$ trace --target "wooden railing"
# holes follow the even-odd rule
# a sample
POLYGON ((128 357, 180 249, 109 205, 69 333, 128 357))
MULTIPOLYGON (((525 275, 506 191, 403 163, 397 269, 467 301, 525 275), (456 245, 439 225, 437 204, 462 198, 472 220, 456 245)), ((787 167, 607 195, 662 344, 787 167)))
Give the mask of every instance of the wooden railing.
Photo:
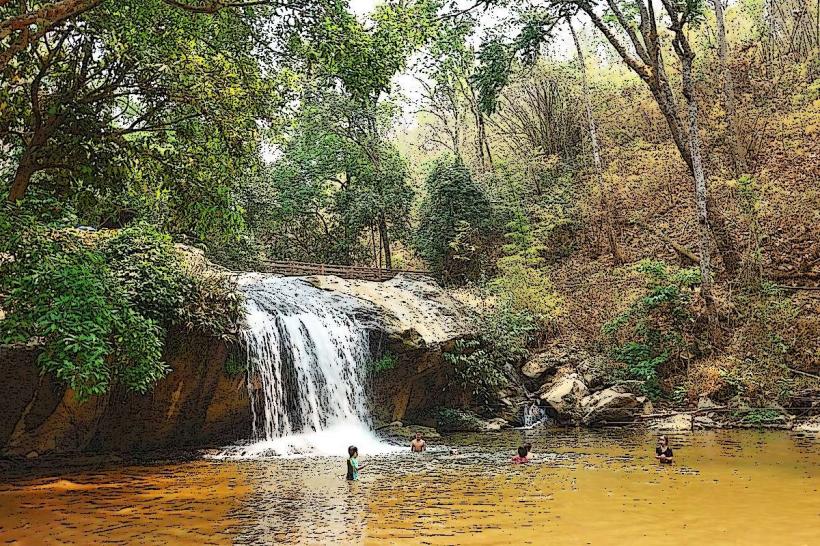
POLYGON ((264 272, 288 276, 332 275, 347 279, 354 279, 375 281, 379 282, 389 280, 399 274, 430 275, 428 271, 395 269, 390 270, 377 268, 316 263, 285 261, 265 261, 260 264, 260 269, 264 272))

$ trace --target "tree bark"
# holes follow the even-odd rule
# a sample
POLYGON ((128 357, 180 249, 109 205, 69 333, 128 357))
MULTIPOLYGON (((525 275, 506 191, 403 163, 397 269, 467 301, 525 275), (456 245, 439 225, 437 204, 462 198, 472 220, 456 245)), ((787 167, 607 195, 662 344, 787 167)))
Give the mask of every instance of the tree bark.
POLYGON ((13 203, 23 199, 28 188, 32 177, 36 169, 31 152, 27 149, 24 153, 19 164, 18 164, 8 197, 8 202, 13 203))
POLYGON ((0 71, 4 70, 12 59, 19 53, 38 41, 47 33, 65 21, 96 7, 106 0, 63 0, 48 4, 36 9, 27 9, 24 2, 18 15, 12 16, 0 21, 0 40, 12 38, 10 45, 4 50, 0 52, 0 71))
POLYGON ((695 186, 695 191, 698 225, 698 238, 700 257, 701 287, 701 294, 706 304, 710 336, 713 341, 718 341, 720 332, 716 307, 714 298, 711 259, 711 230, 709 222, 708 205, 708 191, 706 179, 702 163, 698 118, 698 108, 694 90, 693 69, 694 53, 689 50, 688 44, 683 46, 677 43, 676 48, 682 63, 683 92, 688 108, 688 122, 689 142, 695 186))
POLYGON ((742 143, 737 122, 737 111, 734 84, 729 66, 728 53, 728 45, 725 24, 723 0, 712 0, 714 5, 717 25, 718 53, 724 88, 724 99, 726 110, 726 117, 730 143, 731 154, 735 169, 735 175, 739 176, 747 171, 746 156, 742 143))
POLYGON ((566 19, 576 47, 580 74, 581 78, 590 139, 596 176, 603 206, 605 230, 610 252, 617 266, 625 262, 624 256, 618 244, 613 224, 614 220, 614 211, 611 200, 610 191, 604 177, 603 166, 597 134, 597 128, 593 112, 582 47, 569 17, 566 19))
POLYGON ((384 250, 385 266, 387 270, 392 270, 392 257, 388 229, 385 216, 383 212, 380 212, 378 220, 378 225, 382 246, 384 250))

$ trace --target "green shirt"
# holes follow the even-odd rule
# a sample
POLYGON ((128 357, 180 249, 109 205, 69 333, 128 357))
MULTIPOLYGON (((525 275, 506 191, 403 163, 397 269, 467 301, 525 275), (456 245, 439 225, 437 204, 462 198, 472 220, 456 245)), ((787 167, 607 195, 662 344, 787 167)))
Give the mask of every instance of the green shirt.
POLYGON ((354 481, 359 479, 359 475, 358 470, 359 466, 357 458, 352 457, 347 460, 347 480, 354 480, 354 481))

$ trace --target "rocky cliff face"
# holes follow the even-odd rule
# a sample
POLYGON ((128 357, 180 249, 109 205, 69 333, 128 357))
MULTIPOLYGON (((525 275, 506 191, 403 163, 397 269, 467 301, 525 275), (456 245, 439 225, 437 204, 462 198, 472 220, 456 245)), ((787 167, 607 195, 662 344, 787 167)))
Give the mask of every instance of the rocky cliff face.
MULTIPOLYGON (((229 349, 224 342, 177 328, 168 337, 165 358, 172 370, 149 394, 141 395, 114 390, 105 396, 93 398, 82 404, 76 402, 73 392, 59 385, 48 375, 40 376, 36 363, 36 348, 0 348, 0 454, 33 457, 48 453, 95 451, 129 452, 223 445, 250 437, 251 417, 245 376, 228 376, 225 365, 229 349)), ((353 296, 363 301, 363 319, 370 329, 374 356, 389 356, 392 368, 373 373, 369 390, 374 416, 384 420, 395 420, 456 399, 462 395, 447 390, 448 376, 442 353, 459 338, 470 335, 472 327, 468 313, 430 278, 399 276, 388 282, 348 281, 333 277, 312 277, 305 279, 318 287, 353 296)))
POLYGON ((176 329, 170 336, 165 358, 173 371, 149 393, 145 395, 121 392, 116 389, 104 396, 94 397, 82 404, 76 400, 72 391, 59 385, 48 375, 41 376, 36 365, 36 350, 0 349, 1 374, 0 389, 0 412, 4 417, 0 431, 0 444, 5 454, 31 457, 52 452, 113 451, 129 452, 197 446, 227 438, 240 438, 249 435, 250 414, 244 377, 228 377, 224 370, 227 348, 222 341, 176 329))

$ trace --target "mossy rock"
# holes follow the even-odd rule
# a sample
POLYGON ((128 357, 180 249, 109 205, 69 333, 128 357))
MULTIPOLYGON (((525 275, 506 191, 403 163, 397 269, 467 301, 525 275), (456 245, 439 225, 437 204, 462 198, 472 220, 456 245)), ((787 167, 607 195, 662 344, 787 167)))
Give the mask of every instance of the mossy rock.
POLYGON ((472 412, 446 408, 442 408, 437 415, 437 430, 444 432, 479 432, 487 430, 487 423, 472 412))

